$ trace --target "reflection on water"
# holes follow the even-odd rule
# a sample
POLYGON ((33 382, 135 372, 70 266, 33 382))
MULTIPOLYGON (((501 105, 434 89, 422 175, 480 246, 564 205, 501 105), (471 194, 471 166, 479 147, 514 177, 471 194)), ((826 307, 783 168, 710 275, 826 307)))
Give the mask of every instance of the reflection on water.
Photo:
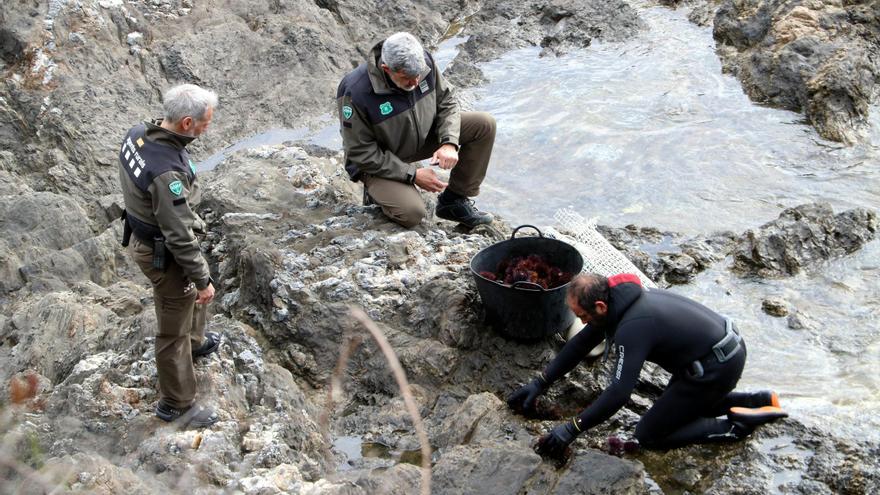
POLYGON ((321 116, 313 127, 304 127, 296 129, 283 128, 271 129, 242 140, 230 146, 198 163, 197 172, 211 171, 229 155, 236 151, 268 145, 274 145, 289 142, 297 142, 308 143, 331 149, 341 149, 341 139, 334 116, 326 114, 321 116))
POLYGON ((707 228, 742 230, 775 218, 781 208, 824 198, 840 208, 880 204, 880 171, 876 165, 880 154, 880 118, 875 118, 874 145, 849 148, 821 140, 812 128, 804 124, 802 114, 752 105, 733 76, 722 75, 710 30, 689 23, 685 12, 654 8, 641 11, 650 29, 631 43, 595 43, 589 49, 560 57, 538 57, 539 48, 516 51, 481 67, 492 83, 475 91, 477 109, 491 112, 498 121, 498 137, 480 202, 502 214, 513 223, 552 223, 552 214, 561 207, 571 207, 587 218, 599 216, 603 223, 618 225, 633 223, 687 232, 705 232, 707 228))
POLYGON ((421 466, 422 454, 420 449, 410 450, 395 450, 385 444, 376 442, 364 442, 362 438, 357 436, 341 436, 335 438, 333 442, 333 450, 342 455, 344 461, 336 467, 340 471, 349 470, 356 467, 364 467, 364 459, 373 459, 377 461, 371 464, 371 467, 383 466, 387 467, 397 463, 406 463, 421 466))
MULTIPOLYGON (((830 201, 836 209, 880 206, 880 109, 874 109, 871 143, 850 148, 822 140, 799 114, 751 104, 736 79, 722 74, 710 30, 688 23, 685 9, 646 8, 639 11, 651 28, 636 40, 619 44, 595 43, 588 49, 559 58, 538 58, 539 48, 517 51, 480 67, 493 82, 473 91, 478 109, 493 113, 498 122, 498 134, 489 171, 478 203, 515 223, 553 224, 552 213, 565 206, 610 225, 634 224, 691 233, 754 228, 777 217, 782 208, 817 200, 830 201)), ((747 280, 730 275, 725 262, 678 290, 736 319, 746 338, 750 358, 741 384, 744 389, 773 388, 781 393, 784 407, 805 424, 821 424, 854 438, 880 441, 880 340, 876 323, 880 316, 880 241, 875 241, 854 255, 819 266, 815 272, 781 280, 747 280), (777 295, 804 313, 808 328, 793 331, 785 318, 772 318, 761 311, 762 300, 777 295)))

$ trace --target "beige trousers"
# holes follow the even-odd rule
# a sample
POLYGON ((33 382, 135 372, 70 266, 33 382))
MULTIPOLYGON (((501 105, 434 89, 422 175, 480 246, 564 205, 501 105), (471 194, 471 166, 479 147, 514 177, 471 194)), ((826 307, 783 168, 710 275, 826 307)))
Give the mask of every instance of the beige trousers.
MULTIPOLYGON (((462 196, 473 197, 478 195, 480 186, 485 177, 495 139, 496 127, 494 118, 486 112, 462 112, 459 143, 459 161, 451 171, 448 190, 462 196)), ((391 220, 407 228, 417 225, 426 215, 426 208, 417 189, 414 185, 364 174, 361 179, 367 192, 391 220)), ((440 145, 436 135, 432 133, 422 148, 413 157, 401 157, 404 161, 413 162, 430 158, 440 145)))
POLYGON ((196 381, 191 352, 192 348, 200 346, 204 338, 207 305, 196 305, 197 289, 184 275, 181 268, 172 258, 164 272, 152 266, 153 248, 132 235, 129 247, 129 252, 133 259, 152 284, 158 327, 155 343, 155 349, 160 399, 167 405, 173 408, 186 408, 193 404, 196 393, 196 381))

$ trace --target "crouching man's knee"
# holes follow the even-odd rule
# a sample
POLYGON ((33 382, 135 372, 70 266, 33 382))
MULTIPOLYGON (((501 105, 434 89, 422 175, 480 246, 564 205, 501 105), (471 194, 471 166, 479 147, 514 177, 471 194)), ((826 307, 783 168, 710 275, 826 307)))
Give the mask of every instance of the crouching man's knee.
POLYGON ((427 213, 426 206, 420 202, 403 207, 396 208, 392 211, 386 213, 392 221, 406 228, 411 228, 417 225, 426 217, 427 213))

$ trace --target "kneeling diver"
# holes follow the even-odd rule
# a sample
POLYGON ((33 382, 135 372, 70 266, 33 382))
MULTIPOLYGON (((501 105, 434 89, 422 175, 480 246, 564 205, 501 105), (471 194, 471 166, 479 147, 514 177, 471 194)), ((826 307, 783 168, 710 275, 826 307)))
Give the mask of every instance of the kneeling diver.
POLYGON ((749 393, 733 392, 743 370, 746 358, 745 343, 730 320, 692 300, 665 290, 644 289, 636 275, 622 274, 607 278, 594 274, 583 274, 572 279, 567 294, 567 304, 586 327, 572 338, 539 376, 513 393, 506 401, 512 409, 527 414, 535 412, 536 399, 554 382, 573 369, 602 339, 606 339, 606 359, 610 348, 617 353, 617 361, 612 371, 611 383, 595 401, 570 421, 557 426, 538 440, 536 451, 543 456, 561 460, 566 457, 566 450, 579 434, 609 418, 627 402, 636 384, 644 361, 654 362, 673 375, 663 393, 639 421, 634 434, 643 448, 668 449, 694 443, 740 440, 750 434, 757 425, 788 416, 779 406, 777 394, 767 391, 749 393))

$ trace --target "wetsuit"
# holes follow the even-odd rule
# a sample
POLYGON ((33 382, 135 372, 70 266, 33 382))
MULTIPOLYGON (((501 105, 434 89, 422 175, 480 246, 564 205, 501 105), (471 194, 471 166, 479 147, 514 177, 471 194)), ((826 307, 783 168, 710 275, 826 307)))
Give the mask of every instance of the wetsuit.
POLYGON ((551 383, 569 372, 604 338, 608 338, 609 346, 617 355, 611 375, 611 383, 593 403, 579 414, 577 422, 582 431, 608 419, 627 402, 636 384, 644 361, 654 362, 673 375, 666 388, 654 405, 641 419, 636 429, 636 436, 643 447, 650 448, 671 448, 685 444, 738 438, 733 423, 726 419, 716 419, 733 406, 751 406, 752 394, 732 392, 742 373, 746 358, 745 342, 722 364, 712 352, 712 347, 725 337, 727 320, 699 303, 665 290, 643 288, 635 276, 623 274, 609 278, 608 319, 602 329, 590 324, 572 338, 544 371, 547 382, 551 383))

